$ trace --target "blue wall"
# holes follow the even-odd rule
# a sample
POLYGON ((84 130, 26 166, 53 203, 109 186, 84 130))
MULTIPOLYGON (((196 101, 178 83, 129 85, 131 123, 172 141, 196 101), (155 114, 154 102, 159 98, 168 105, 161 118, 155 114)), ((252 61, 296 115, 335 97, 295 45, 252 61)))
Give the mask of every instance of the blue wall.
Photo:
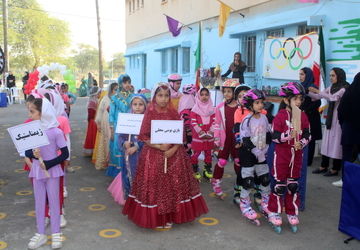
MULTIPOLYGON (((263 50, 267 30, 283 28, 285 37, 296 36, 298 26, 304 24, 319 24, 322 18, 327 62, 327 76, 331 67, 340 66, 346 70, 349 82, 360 69, 360 17, 359 12, 360 4, 353 1, 327 0, 322 1, 318 4, 304 4, 293 1, 278 0, 244 11, 245 19, 236 13, 232 14, 228 21, 227 27, 223 37, 218 38, 218 18, 209 19, 202 22, 202 68, 208 68, 219 64, 225 73, 233 57, 233 53, 237 51, 243 52, 242 39, 247 35, 252 34, 256 35, 256 71, 245 73, 245 84, 260 88, 264 85, 279 86, 284 80, 262 78, 263 50)), ((195 83, 195 74, 194 70, 195 62, 194 54, 197 46, 198 32, 198 23, 189 26, 193 29, 184 28, 178 37, 172 37, 170 33, 165 33, 127 46, 126 72, 132 77, 135 88, 141 88, 144 81, 147 88, 151 88, 154 83, 167 80, 167 75, 170 71, 165 74, 161 74, 161 49, 176 46, 190 47, 190 73, 183 75, 183 83, 195 83), (130 56, 139 57, 139 67, 130 67, 130 56), (146 74, 142 73, 142 68, 144 55, 146 55, 146 74)), ((179 58, 179 69, 182 64, 179 58)))

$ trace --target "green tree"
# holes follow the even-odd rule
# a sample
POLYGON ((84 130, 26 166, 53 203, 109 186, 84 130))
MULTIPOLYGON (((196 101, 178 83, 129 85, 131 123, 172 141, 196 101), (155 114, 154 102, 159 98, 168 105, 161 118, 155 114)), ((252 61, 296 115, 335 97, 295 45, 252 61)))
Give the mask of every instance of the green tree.
POLYGON ((116 79, 119 75, 124 73, 125 71, 125 58, 123 53, 115 53, 112 57, 113 59, 107 62, 107 63, 104 69, 104 74, 106 78, 114 78, 116 79))
POLYGON ((9 29, 9 36, 8 40, 9 46, 10 68, 15 69, 15 71, 22 71, 26 69, 32 70, 39 66, 53 62, 59 62, 64 56, 66 50, 70 44, 68 24, 65 22, 56 18, 50 17, 41 7, 36 0, 9 0, 9 9, 8 7, 9 19, 8 23, 9 29))
POLYGON ((98 49, 93 47, 93 46, 85 44, 79 44, 77 50, 73 50, 73 55, 74 53, 73 60, 74 62, 78 72, 82 74, 86 74, 89 72, 98 72, 99 65, 98 56, 98 49))

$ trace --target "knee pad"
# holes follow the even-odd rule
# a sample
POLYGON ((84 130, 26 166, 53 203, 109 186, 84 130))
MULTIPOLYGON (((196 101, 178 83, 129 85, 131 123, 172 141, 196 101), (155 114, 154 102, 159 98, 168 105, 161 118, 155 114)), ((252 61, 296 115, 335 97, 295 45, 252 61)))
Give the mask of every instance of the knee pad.
POLYGON ((240 163, 240 159, 239 158, 235 158, 234 160, 234 164, 237 166, 240 166, 239 161, 240 163))
POLYGON ((220 168, 224 168, 226 166, 227 162, 227 160, 222 158, 221 157, 218 161, 218 165, 220 168))
POLYGON ((284 182, 276 182, 274 187, 273 190, 274 194, 279 196, 283 196, 286 192, 286 183, 284 182))
POLYGON ((294 179, 292 178, 287 180, 287 185, 288 191, 292 194, 294 194, 298 192, 299 185, 298 184, 298 179, 294 179))
POLYGON ((260 184, 265 187, 269 185, 270 183, 270 178, 269 173, 265 173, 267 174, 264 174, 258 177, 260 184))
POLYGON ((254 177, 245 177, 247 178, 243 178, 242 181, 242 185, 245 190, 252 189, 254 186, 254 177))

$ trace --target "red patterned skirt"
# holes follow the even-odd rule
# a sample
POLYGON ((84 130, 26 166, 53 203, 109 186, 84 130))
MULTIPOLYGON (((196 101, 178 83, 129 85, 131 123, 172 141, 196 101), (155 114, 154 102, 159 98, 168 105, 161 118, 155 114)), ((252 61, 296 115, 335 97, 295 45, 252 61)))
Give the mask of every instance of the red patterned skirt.
POLYGON ((192 168, 190 164, 190 160, 183 147, 180 147, 173 157, 168 159, 167 173, 164 173, 164 153, 156 149, 151 148, 145 145, 141 153, 137 170, 137 174, 132 184, 132 189, 131 193, 127 199, 123 209, 123 213, 138 226, 148 228, 154 228, 160 226, 164 226, 168 223, 174 223, 179 224, 189 222, 194 220, 201 215, 207 213, 208 209, 205 201, 200 192, 199 184, 193 176, 192 168))

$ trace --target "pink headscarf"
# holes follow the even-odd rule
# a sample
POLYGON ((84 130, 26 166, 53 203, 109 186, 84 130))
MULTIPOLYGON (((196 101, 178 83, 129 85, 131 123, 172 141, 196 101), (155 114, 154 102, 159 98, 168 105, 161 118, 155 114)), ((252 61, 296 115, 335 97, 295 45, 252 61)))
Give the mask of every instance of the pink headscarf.
MULTIPOLYGON (((211 98, 211 95, 210 97, 209 95, 209 100, 205 103, 200 100, 200 92, 206 88, 201 88, 197 93, 195 99, 195 105, 192 109, 192 113, 193 112, 201 116, 202 120, 204 124, 209 124, 210 120, 210 116, 214 114, 215 112, 211 98)), ((210 95, 210 91, 209 94, 210 95)))
POLYGON ((183 94, 180 99, 179 104, 178 111, 179 113, 184 110, 187 109, 192 109, 194 107, 195 103, 195 96, 192 94, 183 94))

